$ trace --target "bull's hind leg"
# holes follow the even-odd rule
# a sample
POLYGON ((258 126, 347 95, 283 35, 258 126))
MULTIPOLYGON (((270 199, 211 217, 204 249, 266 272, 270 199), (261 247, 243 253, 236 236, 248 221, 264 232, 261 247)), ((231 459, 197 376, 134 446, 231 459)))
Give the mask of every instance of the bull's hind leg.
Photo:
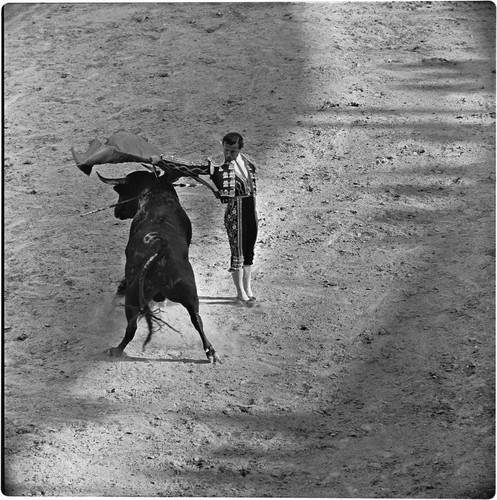
POLYGON ((127 320, 127 325, 124 338, 118 346, 113 348, 109 349, 108 354, 113 357, 120 357, 126 347, 131 341, 133 339, 137 329, 137 324, 140 313, 140 309, 135 307, 125 306, 125 312, 127 320))
POLYGON ((203 323, 201 318, 198 312, 195 308, 191 307, 187 307, 192 323, 197 331, 198 331, 202 340, 203 346, 204 351, 210 363, 222 363, 218 355, 213 347, 210 343, 205 335, 203 328, 203 323))

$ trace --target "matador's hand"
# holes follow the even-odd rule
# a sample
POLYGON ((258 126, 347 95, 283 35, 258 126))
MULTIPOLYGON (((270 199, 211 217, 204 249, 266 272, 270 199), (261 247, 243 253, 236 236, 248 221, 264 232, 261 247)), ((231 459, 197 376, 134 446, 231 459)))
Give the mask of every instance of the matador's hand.
POLYGON ((154 155, 150 157, 150 162, 152 165, 156 165, 161 162, 161 157, 157 155, 154 155))

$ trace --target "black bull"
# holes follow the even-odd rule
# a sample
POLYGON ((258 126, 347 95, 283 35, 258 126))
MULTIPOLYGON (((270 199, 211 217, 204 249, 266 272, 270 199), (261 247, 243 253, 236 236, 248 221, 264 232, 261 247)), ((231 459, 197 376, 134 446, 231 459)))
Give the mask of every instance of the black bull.
MULTIPOLYGON (((135 171, 120 179, 107 179, 99 175, 102 181, 112 185, 120 197, 115 208, 115 216, 120 219, 132 219, 126 253, 125 278, 126 282, 125 303, 125 310, 127 325, 124 337, 118 346, 109 350, 111 356, 121 356, 124 350, 136 333, 138 319, 144 316, 148 324, 149 334, 144 345, 149 341, 153 332, 153 322, 154 316, 149 305, 152 300, 159 301, 166 299, 180 303, 187 309, 193 325, 200 335, 207 358, 211 362, 221 362, 218 355, 204 333, 202 320, 199 313, 199 302, 194 273, 188 257, 188 253, 192 235, 191 222, 181 205, 172 183, 175 178, 166 173, 160 177, 145 171, 135 171)), ((81 169, 78 154, 73 152, 76 161, 81 169)), ((93 163, 112 163, 107 159, 93 163)), ((91 166, 86 173, 91 173, 91 166)))

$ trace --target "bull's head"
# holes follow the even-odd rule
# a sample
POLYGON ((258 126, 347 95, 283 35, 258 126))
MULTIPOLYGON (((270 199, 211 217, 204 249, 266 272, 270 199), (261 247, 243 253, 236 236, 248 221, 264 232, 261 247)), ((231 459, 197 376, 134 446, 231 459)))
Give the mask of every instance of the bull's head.
POLYGON ((114 186, 114 190, 119 194, 118 204, 114 211, 115 217, 122 220, 127 219, 132 219, 138 211, 140 194, 144 194, 150 187, 152 182, 156 181, 155 176, 149 172, 141 171, 135 171, 122 178, 116 178, 112 179, 103 177, 97 171, 97 175, 102 182, 114 186))

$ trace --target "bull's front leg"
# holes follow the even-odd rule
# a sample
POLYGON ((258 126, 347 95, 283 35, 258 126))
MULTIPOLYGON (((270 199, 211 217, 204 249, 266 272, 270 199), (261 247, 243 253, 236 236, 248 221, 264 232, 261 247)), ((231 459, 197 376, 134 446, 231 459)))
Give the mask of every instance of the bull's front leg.
POLYGON ((108 355, 112 357, 121 357, 125 348, 131 341, 133 339, 137 329, 137 325, 138 319, 140 313, 140 309, 128 306, 125 306, 125 312, 127 320, 127 325, 124 338, 118 346, 108 350, 108 355))
POLYGON ((210 363, 216 363, 216 362, 221 364, 221 360, 213 347, 208 340, 204 332, 203 327, 203 323, 201 318, 198 312, 192 309, 189 309, 189 313, 191 318, 192 323, 197 331, 199 332, 203 344, 203 348, 210 363))

